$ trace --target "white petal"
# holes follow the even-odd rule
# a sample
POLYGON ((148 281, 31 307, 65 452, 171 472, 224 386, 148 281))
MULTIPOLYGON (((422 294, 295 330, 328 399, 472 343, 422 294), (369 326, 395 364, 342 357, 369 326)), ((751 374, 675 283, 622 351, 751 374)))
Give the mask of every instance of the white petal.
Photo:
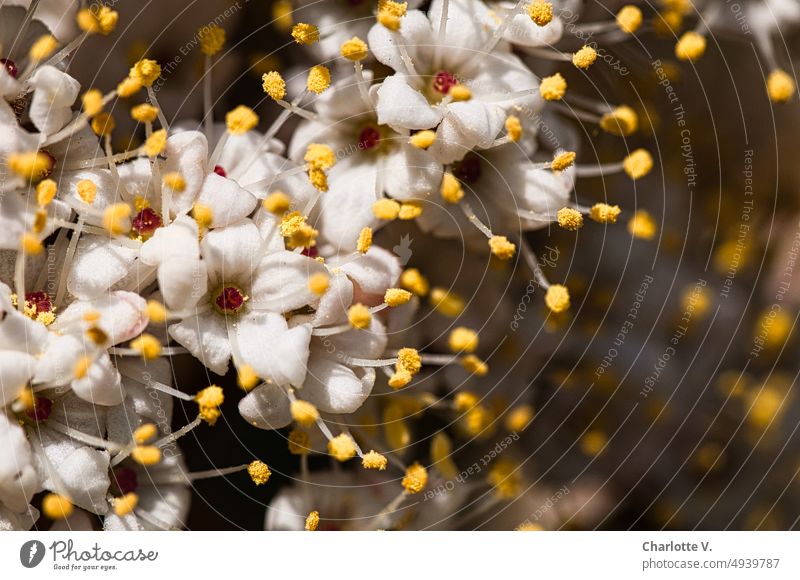
POLYGON ((39 355, 49 339, 50 334, 45 326, 21 314, 12 307, 6 309, 4 313, 0 312, 0 350, 20 350, 32 355, 39 355))
POLYGON ((427 129, 434 127, 441 121, 441 114, 437 109, 430 105, 423 94, 409 85, 408 77, 399 73, 386 78, 377 91, 378 100, 376 109, 379 123, 412 130, 427 129))
POLYGON ((0 455, 0 503, 5 504, 13 511, 18 512, 25 510, 33 494, 38 491, 39 479, 33 465, 33 459, 30 446, 23 429, 15 422, 10 421, 4 413, 0 413, 0 440, 3 446, 3 451, 0 455))
POLYGON ((236 326, 236 340, 242 363, 250 365, 259 377, 279 385, 301 385, 305 376, 311 330, 310 325, 302 325, 289 329, 285 318, 280 314, 255 312, 244 316, 236 326))
POLYGON ((146 302, 140 295, 130 292, 116 291, 92 300, 75 302, 62 312, 54 325, 54 329, 63 331, 82 327, 83 316, 90 311, 100 313, 97 325, 108 337, 111 345, 128 341, 139 335, 146 328, 148 321, 145 313, 146 307, 146 302))
POLYGON ((423 56, 425 51, 423 47, 430 46, 433 40, 430 23, 427 17, 421 12, 417 10, 410 10, 401 20, 401 27, 398 33, 390 31, 380 24, 376 23, 370 30, 368 34, 368 43, 370 51, 378 61, 397 71, 405 70, 397 42, 402 41, 406 46, 410 57, 415 61, 424 59, 415 59, 414 56, 423 56), (417 51, 423 54, 417 55, 417 51))
POLYGON ((47 65, 39 67, 29 81, 34 90, 29 110, 30 119, 36 128, 45 135, 52 135, 65 126, 72 116, 71 107, 80 90, 80 84, 70 76, 52 66, 47 65))
POLYGON ((79 337, 69 334, 61 334, 51 333, 50 339, 45 350, 37 362, 34 381, 38 383, 52 383, 56 385, 65 385, 73 379, 73 372, 79 358, 86 354, 86 345, 79 337))
POLYGON ((391 197, 402 200, 413 198, 423 199, 439 190, 442 176, 442 166, 426 151, 405 143, 388 155, 382 170, 383 176, 384 191, 391 197))
POLYGON ((239 223, 226 227, 208 232, 204 237, 201 244, 201 251, 207 266, 209 280, 212 286, 219 286, 225 283, 242 285, 250 282, 251 273, 261 258, 262 241, 257 228, 251 220, 243 220, 239 223))
POLYGON ((347 312, 353 301, 353 284, 345 274, 341 273, 336 273, 330 277, 328 290, 321 297, 312 322, 313 326, 324 326, 337 324, 347 319, 347 312))
POLYGON ((181 192, 174 192, 172 208, 175 215, 188 212, 200 191, 206 176, 206 166, 208 158, 208 144, 204 135, 197 131, 186 131, 168 136, 165 153, 167 157, 164 172, 177 172, 181 174, 186 182, 186 188, 181 192))
POLYGON ((106 406, 119 405, 124 399, 125 395, 120 376, 111 361, 109 356, 104 354, 99 357, 91 366, 84 378, 72 380, 71 387, 73 392, 83 400, 93 404, 106 406))
POLYGON ((174 257, 165 261, 159 266, 157 276, 161 293, 168 308, 177 311, 181 311, 194 308, 197 304, 208 293, 208 277, 205 262, 193 257, 174 257))
POLYGON ((12 402, 19 394, 21 390, 28 382, 33 375, 36 363, 36 359, 30 355, 17 351, 0 351, 0 407, 4 407, 12 402))
POLYGON ((213 216, 211 227, 216 228, 226 226, 238 222, 252 213, 257 204, 257 199, 248 191, 242 188, 234 181, 220 176, 215 173, 211 173, 206 176, 196 203, 204 204, 211 209, 213 216))
POLYGON ((369 328, 363 330, 355 329, 329 337, 324 344, 328 352, 344 353, 352 357, 368 359, 377 359, 382 355, 386 348, 388 340, 385 327, 377 317, 373 317, 369 328))
POLYGON ((200 255, 198 226, 195 220, 187 216, 180 216, 168 226, 157 229, 153 236, 142 245, 140 255, 143 262, 149 265, 158 265, 167 260, 175 258, 199 259, 200 255))
POLYGON ((283 388, 275 384, 262 384, 247 395, 240 401, 238 406, 240 414, 248 423, 262 429, 278 429, 288 426, 292 420, 289 399, 283 388))
POLYGON ((74 296, 84 299, 89 299, 104 294, 115 284, 127 276, 136 261, 138 252, 134 249, 125 246, 110 238, 91 235, 84 235, 79 241, 67 282, 67 288, 74 296))
POLYGON ((315 353, 310 359, 305 383, 299 393, 303 399, 310 402, 323 412, 339 414, 353 413, 365 402, 371 391, 372 385, 359 379, 353 370, 333 359, 315 353))
POLYGON ((231 348, 226 323, 222 316, 212 312, 186 318, 180 322, 169 327, 169 335, 187 349, 192 355, 213 372, 219 375, 226 374, 231 354, 231 348))
POLYGON ((254 279, 252 283, 250 307, 255 310, 268 310, 272 312, 288 312, 317 301, 319 297, 309 289, 308 281, 311 276, 317 273, 327 273, 325 266, 316 260, 298 253, 286 251, 280 251, 265 256, 254 272, 254 279))
MULTIPOLYGON (((344 272, 365 292, 369 294, 383 294, 388 288, 393 287, 399 278, 401 271, 398 257, 384 249, 373 245, 368 252, 354 259, 346 258, 340 268, 344 272)), ((336 267, 342 258, 330 259, 331 267, 336 267)))

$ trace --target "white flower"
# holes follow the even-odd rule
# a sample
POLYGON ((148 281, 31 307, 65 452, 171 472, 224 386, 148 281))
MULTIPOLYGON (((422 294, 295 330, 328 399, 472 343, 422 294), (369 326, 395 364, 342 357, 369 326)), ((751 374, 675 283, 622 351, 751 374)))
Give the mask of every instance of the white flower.
POLYGON ((79 93, 80 85, 74 78, 52 66, 43 66, 38 68, 29 81, 29 85, 34 89, 29 110, 29 114, 31 121, 44 137, 52 135, 64 127, 72 119, 72 106, 79 93))
POLYGON ((21 514, 28 510, 31 498, 39 489, 39 478, 33 466, 33 455, 28 441, 22 428, 16 421, 8 417, 4 412, 0 412, 0 444, 4 450, 0 457, 0 508, 4 508, 15 514, 21 514))

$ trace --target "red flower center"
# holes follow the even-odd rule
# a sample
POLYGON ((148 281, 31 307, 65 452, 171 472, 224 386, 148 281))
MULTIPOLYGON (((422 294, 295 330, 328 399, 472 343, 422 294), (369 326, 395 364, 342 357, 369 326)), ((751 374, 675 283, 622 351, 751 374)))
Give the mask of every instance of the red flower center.
POLYGON ((239 311, 245 303, 246 299, 245 295, 241 291, 241 290, 233 286, 229 286, 223 288, 216 297, 215 304, 219 310, 225 313, 235 313, 239 311))
POLYGON ((476 155, 470 153, 466 155, 464 159, 455 165, 453 171, 454 176, 464 183, 474 183, 480 178, 482 171, 480 158, 476 155))
POLYGON ((452 87, 458 84, 458 80, 453 74, 446 71, 439 71, 435 76, 433 82, 433 88, 438 92, 442 94, 448 94, 448 93, 452 87))
POLYGON ((224 168, 218 165, 215 165, 213 172, 223 177, 224 177, 228 176, 224 168))
POLYGON ((135 469, 124 467, 113 471, 112 475, 113 477, 112 484, 115 485, 120 495, 124 495, 128 493, 136 491, 138 487, 138 479, 135 469))
POLYGON ((132 220, 132 230, 140 235, 147 236, 151 235, 162 225, 162 221, 159 215, 151 208, 148 207, 141 210, 132 220))
POLYGON ((18 69, 14 61, 10 59, 1 58, 0 61, 0 65, 4 66, 9 75, 16 79, 18 75, 18 69))
POLYGON ((33 408, 26 410, 26 415, 31 419, 37 422, 44 421, 48 419, 51 413, 53 403, 51 399, 35 396, 33 408))
POLYGON ((369 150, 379 145, 381 139, 381 135, 378 129, 373 126, 366 127, 360 132, 358 140, 358 147, 362 150, 369 150))
POLYGON ((35 314, 37 315, 50 312, 53 310, 53 304, 47 292, 32 292, 26 293, 25 298, 26 304, 35 308, 35 314))
POLYGON ((318 249, 314 246, 310 247, 305 247, 301 252, 302 255, 312 258, 316 258, 319 254, 318 249))

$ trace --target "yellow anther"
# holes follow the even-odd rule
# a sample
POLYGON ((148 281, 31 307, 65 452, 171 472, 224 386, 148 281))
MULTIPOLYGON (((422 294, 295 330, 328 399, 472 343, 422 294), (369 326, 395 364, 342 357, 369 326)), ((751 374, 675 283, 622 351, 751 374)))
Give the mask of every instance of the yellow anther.
POLYGON ((639 210, 631 217, 627 227, 630 234, 635 237, 646 240, 651 240, 656 236, 657 230, 657 225, 650 213, 645 210, 639 210))
POLYGON ((384 297, 384 303, 391 307, 397 307, 409 302, 412 296, 412 293, 406 290, 398 288, 390 288, 386 290, 384 297))
POLYGON ((333 456, 337 460, 341 462, 347 461, 356 455, 356 450, 355 443, 349 435, 343 433, 335 437, 329 441, 327 446, 329 454, 333 456))
POLYGON ((653 20, 653 27, 656 33, 662 37, 671 38, 678 34, 683 26, 684 14, 677 10, 671 9, 661 10, 653 20))
POLYGON ((330 280, 328 275, 324 273, 316 273, 309 277, 308 284, 308 288, 315 294, 322 296, 328 289, 330 284, 330 280))
POLYGON ((462 413, 467 411, 479 404, 479 397, 474 393, 467 391, 461 391, 456 394, 453 401, 454 407, 457 411, 462 413))
POLYGON ((8 168, 15 174, 28 180, 38 180, 47 175, 53 169, 53 160, 46 154, 35 150, 30 152, 8 154, 7 161, 8 168))
POLYGON ((361 39, 355 36, 341 44, 340 53, 342 57, 352 61, 360 61, 367 57, 368 51, 368 45, 361 39))
POLYGON ((291 0, 276 0, 272 6, 272 16, 274 25, 280 30, 284 32, 290 30, 293 23, 293 14, 294 8, 291 0))
POLYGON ((483 360, 472 354, 468 354, 461 359, 461 366, 468 372, 474 374, 479 377, 482 377, 487 375, 489 371, 489 367, 483 360))
POLYGON ((323 170, 312 168, 310 168, 308 172, 309 181, 314 188, 322 192, 328 191, 328 185, 327 176, 323 170))
POLYGON ((437 134, 431 130, 423 130, 415 133, 409 138, 409 143, 414 146, 421 149, 426 149, 434 143, 437 134))
POLYGON ((509 260, 516 254, 516 245, 508 240, 507 236, 493 235, 488 241, 491 252, 494 256, 501 260, 509 260))
POLYGON ((48 218, 46 209, 39 208, 34 215, 34 220, 32 226, 32 233, 37 234, 41 234, 44 230, 47 224, 47 220, 48 218))
POLYGON ((417 296, 424 297, 429 292, 429 283, 426 277, 425 278, 417 268, 411 268, 403 271, 400 277, 400 285, 405 289, 410 291, 417 296))
POLYGON ((519 495, 522 489, 521 471, 515 463, 509 460, 501 458, 493 463, 488 473, 487 480, 494 489, 496 494, 500 499, 509 500, 514 498, 519 495))
POLYGON ((539 26, 545 26, 551 22, 553 18, 553 5, 549 2, 542 0, 534 0, 528 7, 528 13, 532 21, 539 26))
POLYGON ((389 386, 394 389, 398 389, 407 386, 411 381, 414 375, 404 370, 399 370, 401 371, 396 371, 389 377, 388 382, 389 386))
POLYGON ((307 433, 300 429, 292 429, 287 436, 288 446, 288 450, 295 455, 307 455, 310 451, 310 439, 307 433))
POLYGON ((163 184, 174 191, 179 192, 183 192, 186 187, 186 182, 184 178, 180 173, 176 172, 170 172, 165 174, 163 178, 163 184))
POLYGON ((560 172, 565 170, 573 165, 576 158, 576 152, 566 151, 560 153, 556 155, 551 163, 551 168, 553 171, 560 172))
POLYGON ((132 107, 130 112, 133 119, 139 122, 146 123, 155 121, 158 115, 158 109, 150 104, 144 103, 132 107))
POLYGON ((199 203, 194 203, 192 210, 192 216, 201 229, 208 229, 213 221, 213 211, 209 206, 199 203))
POLYGON ((423 212, 423 207, 420 202, 409 200, 401 203, 398 218, 401 220, 412 220, 420 216, 423 212))
POLYGON ((54 493, 49 493, 42 499, 42 513, 51 520, 55 520, 66 519, 73 513, 74 509, 72 502, 64 496, 54 493))
POLYGON ((320 94, 330 87, 331 78, 329 69, 322 65, 314 65, 309 71, 306 84, 308 90, 316 94, 320 94))
POLYGON ((280 191, 270 193, 263 201, 262 205, 266 211, 279 215, 285 213, 290 208, 291 200, 286 194, 280 191))
POLYGON ((612 111, 603 115, 599 124, 602 129, 611 134, 619 136, 626 136, 630 135, 636 131, 638 127, 638 116, 632 108, 623 104, 612 111))
POLYGON ((42 242, 34 235, 30 233, 24 233, 21 237, 21 247, 23 252, 27 255, 33 256, 41 254, 44 250, 42 242))
POLYGON ((248 465, 247 470, 248 474, 253 482, 258 486, 267 483, 271 475, 271 471, 265 463, 259 460, 254 460, 248 465))
POLYGON ((259 121, 258 115, 250 108, 244 105, 240 105, 226 114, 226 126, 229 133, 233 135, 241 135, 245 134, 256 127, 259 121))
POLYGON ((29 55, 32 60, 38 62, 47 58, 53 54, 58 46, 58 43, 55 37, 49 34, 47 34, 38 38, 31 46, 29 50, 29 55))
POLYGON ((304 23, 298 23, 293 26, 291 35, 297 44, 306 45, 310 45, 319 41, 320 36, 318 27, 312 24, 304 23))
POLYGON ((131 225, 130 219, 131 213, 131 209, 129 205, 124 203, 120 203, 109 206, 104 210, 102 223, 104 228, 112 235, 120 235, 125 234, 130 231, 131 225))
POLYGON ((89 310, 83 313, 82 320, 88 323, 93 323, 99 321, 101 317, 101 312, 94 310, 89 310))
POLYGON ((362 457, 362 466, 366 469, 373 469, 381 471, 385 470, 388 464, 387 458, 383 455, 373 450, 371 450, 362 457))
POLYGON ((314 404, 301 400, 294 400, 291 404, 291 414, 294 421, 299 425, 303 427, 310 427, 314 425, 319 418, 319 412, 314 404))
POLYGON ((401 20, 407 11, 407 2, 397 2, 389 0, 379 0, 378 8, 377 21, 386 28, 392 31, 398 31, 401 25, 401 20))
POLYGON ((110 114, 106 112, 101 112, 92 119, 91 126, 94 133, 99 136, 110 136, 115 128, 116 125, 114 117, 110 114))
POLYGON ((130 348, 137 352, 146 360, 152 360, 156 359, 161 355, 162 347, 161 343, 155 336, 148 334, 142 334, 142 335, 130 342, 130 348))
POLYGON ((86 337, 97 346, 102 346, 106 345, 109 339, 107 333, 97 326, 92 326, 85 330, 86 337))
POLYGON ((704 36, 694 31, 690 31, 683 34, 675 46, 675 56, 682 61, 695 61, 701 58, 705 54, 707 42, 704 36))
POLYGON ((386 198, 382 198, 373 203, 372 210, 376 218, 389 221, 397 218, 401 207, 399 203, 394 200, 386 198))
POLYGON ((274 101, 283 100, 286 94, 286 83, 282 76, 276 71, 272 71, 262 75, 262 87, 265 93, 271 97, 274 101))
MULTIPOLYGON (((435 287, 431 290, 430 297, 430 301, 432 305, 439 313, 452 318, 459 316, 463 311, 466 306, 465 300, 459 295, 453 292, 450 292, 444 288, 440 287, 435 287)), ((415 290, 409 288, 412 292, 415 290)))
POLYGON ((448 203, 454 204, 459 202, 465 195, 460 182, 452 173, 444 173, 440 189, 440 193, 443 200, 448 203))
POLYGON ((304 157, 304 161, 312 168, 322 170, 327 170, 334 166, 336 162, 336 156, 330 146, 324 144, 312 143, 308 145, 304 157))
POLYGON ((142 89, 142 83, 137 79, 129 77, 124 78, 117 86, 117 93, 122 98, 127 98, 132 96, 142 89))
POLYGON ((208 56, 213 56, 222 50, 226 39, 226 34, 224 29, 215 24, 201 27, 198 32, 198 38, 200 45, 201 52, 208 56))
POLYGON ((147 301, 147 303, 145 312, 151 323, 162 323, 166 321, 167 317, 167 313, 165 307, 160 303, 154 300, 147 301))
POLYGON ((221 414, 219 407, 224 403, 224 396, 222 388, 216 385, 212 385, 196 393, 195 400, 198 405, 200 415, 208 424, 214 426, 221 414))
POLYGON ((631 34, 638 30, 642 24, 643 18, 642 12, 638 7, 631 5, 626 5, 617 13, 616 20, 618 27, 627 34, 631 34))
POLYGON ((93 204, 96 198, 97 191, 97 187, 95 183, 87 178, 79 181, 76 185, 77 194, 86 204, 91 205, 93 204))
POLYGON ((568 289, 564 286, 560 284, 553 284, 548 287, 545 296, 545 305, 554 313, 559 314, 569 309, 570 305, 570 297, 568 289))
POLYGON ((597 203, 592 206, 589 214, 591 219, 599 223, 615 223, 622 210, 616 205, 611 205, 603 203, 597 203))
POLYGON ((116 515, 120 517, 124 517, 134 511, 138 504, 139 500, 139 496, 133 492, 129 492, 122 496, 114 499, 113 508, 116 515))
POLYGON ((252 366, 245 364, 237 368, 237 383, 240 388, 246 392, 248 392, 258 385, 260 380, 252 366))
POLYGON ((320 521, 319 512, 315 510, 309 513, 305 521, 305 525, 304 527, 306 531, 317 531, 320 521))
POLYGON ((518 142, 521 138, 523 134, 523 129, 521 121, 518 117, 513 115, 509 115, 505 122, 505 126, 509 139, 514 142, 518 142))
POLYGON ((292 212, 284 215, 279 225, 280 232, 286 239, 286 244, 289 249, 294 249, 298 247, 312 247, 316 242, 316 238, 319 232, 306 222, 306 217, 297 212, 292 212))
POLYGON ((555 73, 554 75, 542 78, 539 89, 542 98, 548 101, 561 100, 565 94, 567 89, 567 83, 563 76, 559 73, 555 73))
POLYGON ((455 478, 458 473, 457 468, 452 458, 452 445, 449 437, 443 432, 439 432, 431 439, 431 460, 434 467, 444 476, 449 479, 455 478))
POLYGON ((448 94, 454 101, 466 101, 471 99, 472 95, 471 90, 466 86, 462 84, 456 84, 449 89, 448 94))
POLYGON ((133 441, 139 445, 145 444, 155 438, 158 432, 156 425, 152 423, 145 423, 136 429, 133 433, 133 441))
POLYGON ((578 211, 572 208, 563 207, 557 213, 557 220, 559 225, 563 228, 570 231, 575 231, 583 226, 583 215, 578 211))
POLYGON ((450 333, 448 339, 448 345, 451 351, 455 353, 463 352, 470 353, 474 352, 478 348, 479 340, 477 332, 466 327, 461 326, 453 329, 450 333))
POLYGON ((26 412, 31 412, 35 410, 36 406, 36 399, 35 395, 32 390, 32 389, 25 387, 19 393, 16 400, 26 412))
POLYGON ((350 325, 354 328, 363 330, 369 328, 371 321, 371 314, 369 308, 360 303, 358 303, 351 306, 348 310, 348 318, 350 325))
POLYGON ((531 522, 526 522, 519 525, 514 531, 527 532, 544 531, 545 528, 539 523, 531 522))
POLYGON ((794 79, 783 70, 777 69, 769 74, 767 81, 767 86, 769 98, 774 102, 779 103, 784 103, 790 100, 796 92, 796 85, 794 79))
POLYGON ((167 138, 167 132, 163 128, 152 133, 146 140, 144 146, 144 151, 149 157, 154 158, 163 152, 166 146, 167 138))
POLYGON ((57 192, 57 183, 51 179, 44 179, 36 185, 36 197, 38 206, 43 208, 48 206, 53 200, 57 192))
POLYGON ((593 64, 594 64, 597 58, 597 53, 595 49, 590 46, 586 45, 573 54, 572 61, 577 68, 585 70, 589 68, 593 64))
POLYGON ((98 89, 90 89, 83 94, 81 98, 83 111, 90 117, 93 117, 103 111, 103 95, 98 89))
POLYGON ((607 437, 602 431, 596 430, 591 430, 582 437, 580 441, 580 447, 583 453, 589 456, 598 456, 603 450, 607 443, 607 437))
POLYGON ((625 158, 623 162, 623 167, 625 172, 631 179, 636 180, 645 176, 653 169, 653 160, 651 155, 646 149, 637 149, 625 158))
POLYGON ((78 11, 77 18, 78 26, 86 33, 108 35, 115 29, 118 21, 118 13, 105 6, 92 5, 90 9, 82 9, 78 11))
POLYGON ((145 445, 140 445, 131 450, 130 456, 136 463, 147 466, 157 464, 161 459, 161 451, 158 447, 145 445))
POLYGON ((504 422, 505 428, 510 432, 518 432, 523 431, 529 426, 533 419, 535 414, 533 407, 529 405, 521 405, 513 408, 506 416, 504 422))
POLYGON ((421 371, 422 363, 421 357, 416 349, 406 347, 398 350, 398 360, 396 367, 398 371, 405 371, 413 375, 421 371))
POLYGON ((371 227, 364 227, 360 232, 357 241, 357 251, 362 254, 366 254, 369 250, 372 244, 373 234, 371 227))
POLYGON ((161 75, 161 67, 156 61, 149 59, 141 59, 130 69, 129 77, 137 81, 142 85, 149 88, 161 75))
POLYGON ((401 482, 402 486, 408 494, 415 494, 420 492, 425 488, 428 479, 427 469, 417 462, 407 468, 404 476, 401 482))

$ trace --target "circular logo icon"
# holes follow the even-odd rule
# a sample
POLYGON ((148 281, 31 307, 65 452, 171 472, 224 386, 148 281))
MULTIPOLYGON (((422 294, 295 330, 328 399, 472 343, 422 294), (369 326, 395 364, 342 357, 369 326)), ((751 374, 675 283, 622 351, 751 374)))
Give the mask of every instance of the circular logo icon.
POLYGON ((46 552, 45 545, 41 542, 37 540, 30 540, 23 544, 20 550, 20 560, 23 566, 27 568, 33 568, 40 564, 44 557, 46 552))

